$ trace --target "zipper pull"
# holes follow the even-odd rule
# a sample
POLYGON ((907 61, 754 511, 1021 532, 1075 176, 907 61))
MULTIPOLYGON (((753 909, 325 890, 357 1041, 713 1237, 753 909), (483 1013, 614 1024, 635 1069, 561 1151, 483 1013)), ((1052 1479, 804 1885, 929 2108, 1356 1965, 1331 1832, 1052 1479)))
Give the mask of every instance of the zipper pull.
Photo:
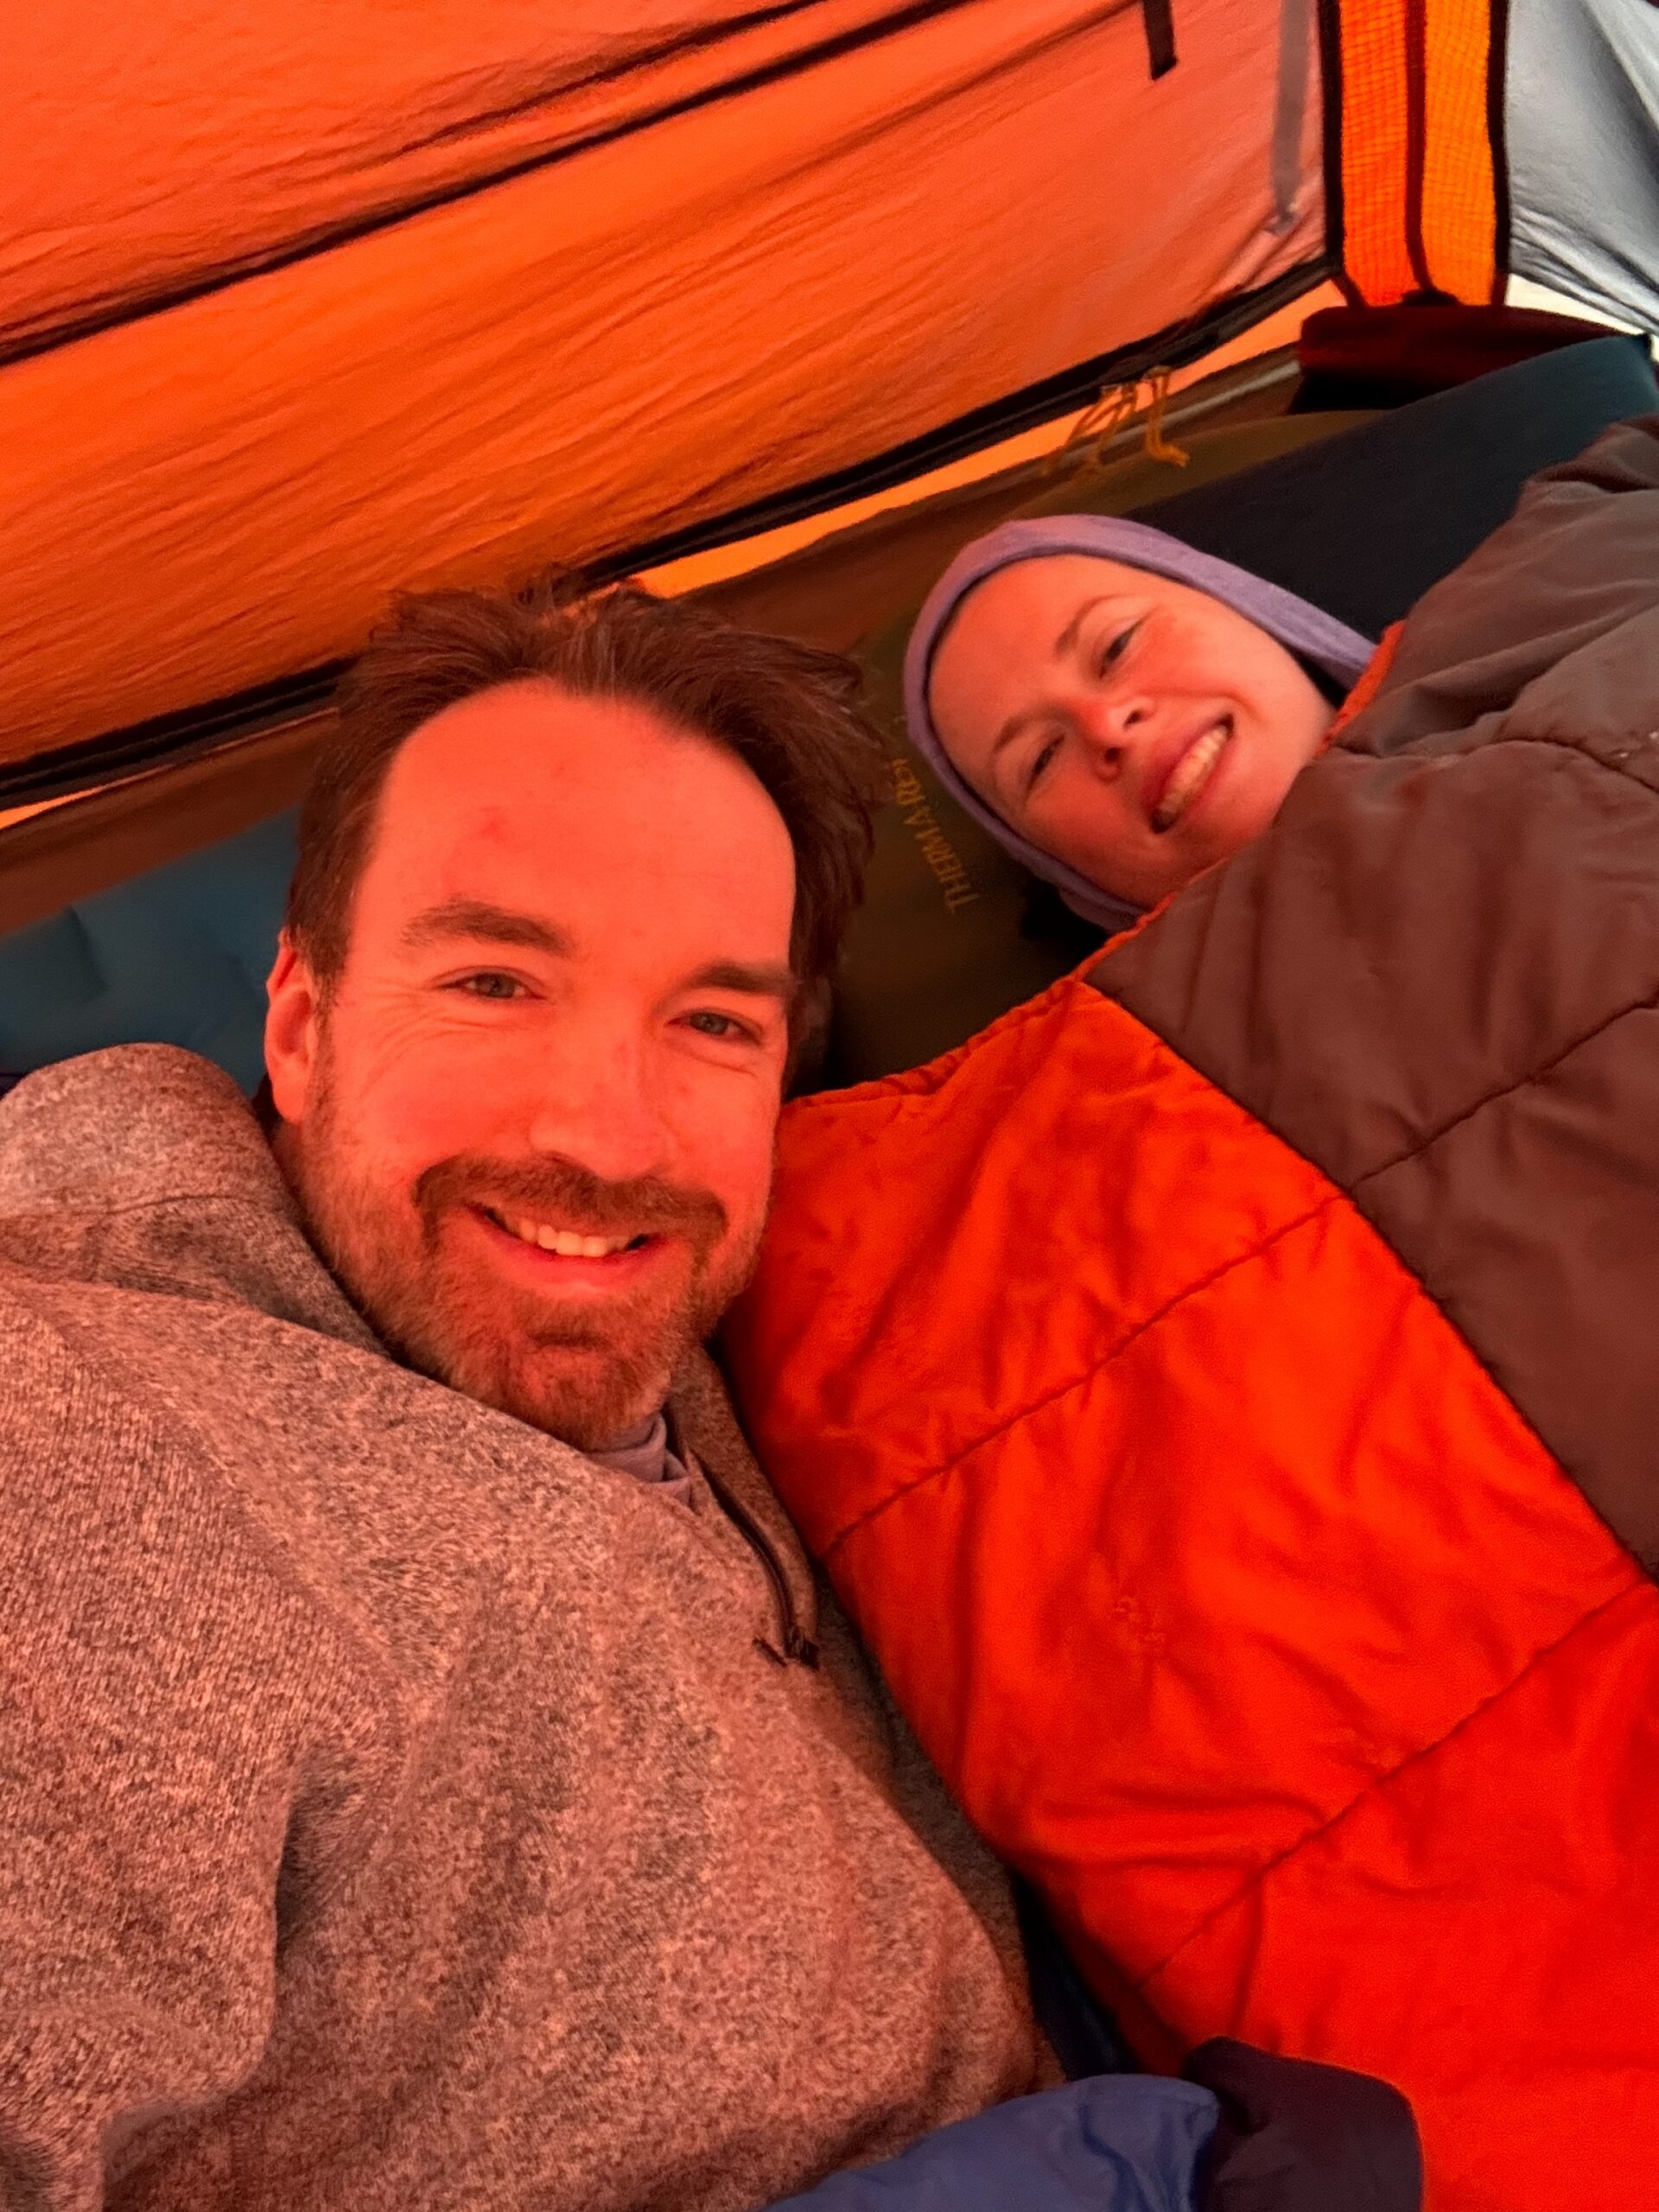
POLYGON ((814 1672, 820 1668, 821 1655, 817 1643, 804 1634, 792 1620, 788 1625, 784 1638, 785 1648, 781 1652, 769 1638, 758 1635, 753 1639, 754 1647, 776 1665, 783 1668, 793 1662, 814 1672))

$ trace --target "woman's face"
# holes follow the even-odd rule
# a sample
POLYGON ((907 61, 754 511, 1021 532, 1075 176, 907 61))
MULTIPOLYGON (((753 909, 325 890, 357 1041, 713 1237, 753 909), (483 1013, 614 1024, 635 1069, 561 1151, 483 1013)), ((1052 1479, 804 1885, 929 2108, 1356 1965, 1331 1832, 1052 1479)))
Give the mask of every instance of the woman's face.
POLYGON ((1253 839, 1272 821, 1295 777, 1318 751, 1335 711, 1287 650, 1248 619, 1199 590, 1102 557, 1058 555, 1018 563, 988 577, 964 598, 935 653, 928 696, 934 728, 968 785, 1013 829, 1103 888, 1145 907, 1253 839))

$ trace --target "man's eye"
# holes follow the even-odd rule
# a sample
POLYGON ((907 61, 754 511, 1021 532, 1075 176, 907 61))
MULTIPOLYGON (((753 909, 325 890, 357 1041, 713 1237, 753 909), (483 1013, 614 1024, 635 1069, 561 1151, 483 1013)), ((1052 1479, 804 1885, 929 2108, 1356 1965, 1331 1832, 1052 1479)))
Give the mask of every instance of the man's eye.
POLYGON ((702 1008, 684 1017, 687 1025, 719 1041, 733 1041, 753 1040, 756 1033, 750 1027, 728 1014, 702 1008))
POLYGON ((1103 676, 1122 658, 1140 626, 1138 621, 1106 638, 1098 652, 1096 661, 1097 672, 1103 676))
POLYGON ((493 1001, 508 1001, 524 995, 524 986, 517 978, 495 971, 481 971, 459 979, 451 987, 465 995, 493 1001))

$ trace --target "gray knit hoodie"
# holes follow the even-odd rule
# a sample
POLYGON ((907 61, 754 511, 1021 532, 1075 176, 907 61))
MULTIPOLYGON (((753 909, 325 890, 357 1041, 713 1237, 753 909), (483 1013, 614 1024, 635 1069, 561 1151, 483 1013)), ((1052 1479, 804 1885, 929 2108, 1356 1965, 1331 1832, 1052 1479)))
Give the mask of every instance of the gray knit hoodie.
POLYGON ((76 2212, 108 2202, 126 2212, 694 2211, 755 2206, 1033 2084, 1038 2059, 1003 1888, 880 1699, 740 1440, 706 1366, 676 1396, 686 1441, 756 1524, 748 1539, 711 1494, 695 1513, 388 1359, 311 1251, 256 1124, 226 1077, 183 1052, 143 1046, 98 1054, 29 1078, 0 1110, 0 2202, 76 2212), (771 1656, 812 1640, 820 1667, 771 1656))

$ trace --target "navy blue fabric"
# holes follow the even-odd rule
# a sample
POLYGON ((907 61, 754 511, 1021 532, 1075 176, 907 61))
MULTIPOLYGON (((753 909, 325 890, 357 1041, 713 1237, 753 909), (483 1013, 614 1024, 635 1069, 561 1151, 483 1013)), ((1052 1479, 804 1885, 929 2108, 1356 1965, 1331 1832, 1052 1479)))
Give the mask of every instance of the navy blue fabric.
POLYGON ((17 1073, 110 1045, 150 1041, 175 1043, 219 1064, 251 1094, 262 1076, 264 981, 271 963, 294 857, 297 811, 290 810, 235 837, 78 903, 53 917, 0 939, 0 1070, 17 1073))
POLYGON ((843 2174, 772 2208, 772 2212, 1194 2212, 1201 2168, 1219 2116, 1218 2102, 1208 2091, 1185 2082, 1145 2075, 1110 2075, 1006 2103, 926 2137, 897 2158, 843 2174))
POLYGON ((1200 2202, 1203 2212, 1422 2212, 1424 2164, 1414 2117, 1407 2099, 1388 2082, 1351 2070, 1268 2053, 1228 2038, 1214 2038, 1190 2053, 1185 2076, 1216 2092, 1223 2108, 1200 2202))
POLYGON ((1580 453, 1612 423, 1652 412, 1659 397, 1645 340, 1615 334, 1560 350, 1491 373, 1261 465, 1141 508, 1136 518, 1282 588, 1363 632, 1378 637, 1509 518, 1525 480, 1580 453))
POLYGON ((1112 2017, 1094 1995, 1064 1946, 1035 1889, 1017 1873, 1011 1882, 1036 2018, 1069 2082, 1109 2074, 1139 2071, 1137 2063, 1112 2017))

